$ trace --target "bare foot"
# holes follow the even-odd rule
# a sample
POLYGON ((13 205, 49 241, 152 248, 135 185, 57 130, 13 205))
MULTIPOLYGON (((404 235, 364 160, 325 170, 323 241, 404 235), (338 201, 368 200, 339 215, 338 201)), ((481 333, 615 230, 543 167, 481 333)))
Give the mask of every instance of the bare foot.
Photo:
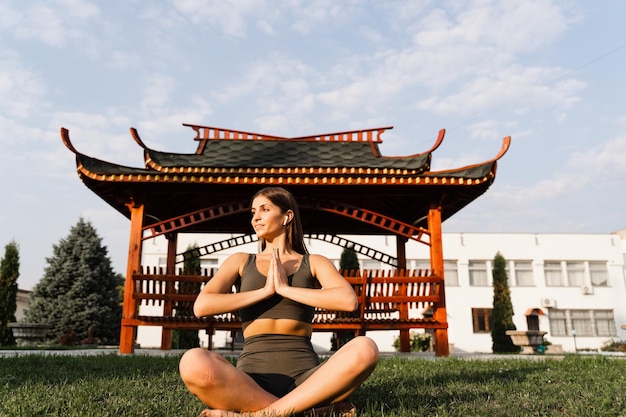
MULTIPOLYGON (((333 416, 346 417, 356 417, 357 415, 355 406, 349 400, 337 403, 326 406, 318 407, 308 410, 302 414, 306 417, 329 417, 333 416)), ((244 412, 240 413, 227 410, 219 410, 207 409, 202 411, 201 417, 278 417, 282 415, 278 413, 265 410, 261 410, 254 412, 244 412)), ((290 415, 294 413, 286 413, 290 415)))

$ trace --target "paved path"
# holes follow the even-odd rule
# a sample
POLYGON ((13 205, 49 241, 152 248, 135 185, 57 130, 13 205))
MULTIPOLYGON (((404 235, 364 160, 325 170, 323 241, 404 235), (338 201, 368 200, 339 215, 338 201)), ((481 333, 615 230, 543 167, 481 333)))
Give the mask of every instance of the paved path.
MULTIPOLYGON (((30 354, 49 355, 75 355, 90 356, 108 354, 118 354, 118 347, 112 347, 110 348, 78 349, 71 349, 63 350, 57 349, 45 350, 37 349, 29 350, 25 349, 7 350, 0 349, 0 357, 6 357, 26 355, 30 354)), ((502 354, 458 352, 454 352, 449 356, 452 358, 488 360, 493 359, 527 359, 531 360, 546 359, 561 359, 566 355, 534 355, 510 354, 506 355, 502 354)), ((412 359, 426 359, 433 360, 438 359, 433 352, 413 352, 409 353, 395 352, 381 352, 380 356, 383 358, 390 357, 398 357, 412 359)), ((134 354, 139 355, 172 356, 178 356, 183 354, 186 350, 167 350, 167 351, 156 349, 136 349, 134 354)), ((626 353, 622 352, 581 352, 580 355, 597 355, 619 357, 626 359, 626 353)), ((233 351, 225 349, 218 349, 213 350, 226 356, 239 356, 240 350, 233 351)), ((332 355, 332 351, 317 351, 321 357, 332 355)))

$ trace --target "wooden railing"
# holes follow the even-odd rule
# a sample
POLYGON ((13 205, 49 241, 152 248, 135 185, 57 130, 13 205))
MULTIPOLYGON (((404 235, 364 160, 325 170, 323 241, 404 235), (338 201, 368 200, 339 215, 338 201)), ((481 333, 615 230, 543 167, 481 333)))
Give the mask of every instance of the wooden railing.
POLYGON ((381 134, 393 128, 392 126, 368 129, 338 132, 290 138, 251 132, 209 126, 205 126, 185 123, 184 126, 191 127, 196 133, 194 140, 200 141, 196 154, 202 154, 207 141, 218 140, 261 140, 284 141, 327 142, 361 142, 382 143, 381 134))
MULTIPOLYGON (((444 330, 448 328, 447 322, 438 321, 433 318, 441 300, 442 277, 430 274, 428 270, 358 271, 344 276, 354 289, 359 301, 359 309, 354 312, 345 312, 317 309, 314 318, 313 331, 353 331, 358 335, 365 335, 368 330, 398 330, 408 339, 409 329, 421 328, 437 330, 444 330)), ((193 304, 200 290, 212 277, 214 270, 205 270, 203 275, 165 274, 160 269, 155 268, 133 274, 134 291, 133 298, 136 303, 135 316, 122 319, 122 326, 161 326, 166 332, 175 329, 187 329, 206 330, 209 336, 209 347, 212 342, 211 337, 215 330, 241 331, 241 323, 236 313, 227 313, 215 316, 198 318, 193 315, 193 304), (140 306, 162 306, 162 314, 149 315, 140 313, 140 306)), ((162 346, 166 350, 172 346, 162 346)))

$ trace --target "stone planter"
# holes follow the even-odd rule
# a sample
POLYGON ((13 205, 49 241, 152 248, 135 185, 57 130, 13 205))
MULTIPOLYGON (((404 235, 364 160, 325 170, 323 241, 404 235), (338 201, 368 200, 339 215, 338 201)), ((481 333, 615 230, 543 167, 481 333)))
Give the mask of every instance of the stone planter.
POLYGON ((36 342, 45 340, 48 332, 53 326, 49 324, 35 323, 9 323, 8 326, 12 331, 14 337, 18 343, 18 345, 30 345, 36 342))
POLYGON ((505 334, 510 336, 513 343, 517 346, 523 347, 521 354, 531 354, 536 353, 536 348, 544 344, 544 335, 548 333, 544 331, 526 331, 508 330, 505 334))

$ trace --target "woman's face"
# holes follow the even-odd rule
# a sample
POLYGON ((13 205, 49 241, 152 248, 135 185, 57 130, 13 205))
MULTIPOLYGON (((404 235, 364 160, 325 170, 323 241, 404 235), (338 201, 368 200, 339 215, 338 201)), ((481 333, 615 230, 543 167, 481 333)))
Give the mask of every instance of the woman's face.
POLYGON ((263 195, 259 195, 252 201, 251 214, 252 214, 251 223, 256 233, 259 238, 271 238, 285 231, 283 224, 286 214, 276 205, 263 195))

